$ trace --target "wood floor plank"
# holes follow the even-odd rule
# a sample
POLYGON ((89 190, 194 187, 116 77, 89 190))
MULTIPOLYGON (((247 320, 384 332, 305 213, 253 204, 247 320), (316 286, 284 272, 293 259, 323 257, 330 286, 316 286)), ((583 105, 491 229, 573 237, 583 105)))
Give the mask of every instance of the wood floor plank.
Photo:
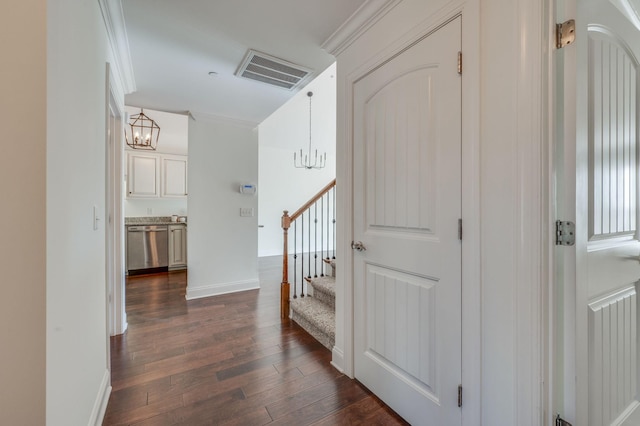
POLYGON ((262 289, 186 301, 186 272, 182 271, 144 276, 128 277, 126 287, 126 306, 129 328, 125 334, 111 338, 112 390, 103 425, 224 425, 309 424, 327 425, 338 424, 376 424, 393 425, 406 423, 356 381, 347 378, 330 365, 331 353, 296 324, 279 318, 280 271, 278 260, 261 260, 260 278, 262 289))
POLYGON ((272 423, 272 419, 264 406, 257 409, 250 411, 247 413, 234 418, 230 419, 220 422, 215 423, 221 426, 243 426, 252 425, 250 426, 266 425, 272 423))
POLYGON ((315 426, 351 425, 356 425, 363 424, 364 420, 375 413, 380 409, 380 402, 374 397, 370 395, 356 402, 327 415, 316 422, 312 423, 315 426))

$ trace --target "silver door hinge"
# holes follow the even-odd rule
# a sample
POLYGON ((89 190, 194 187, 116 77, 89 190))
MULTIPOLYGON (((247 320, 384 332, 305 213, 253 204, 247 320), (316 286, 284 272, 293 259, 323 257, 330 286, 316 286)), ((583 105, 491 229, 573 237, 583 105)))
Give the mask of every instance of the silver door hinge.
POLYGON ((556 223, 556 240, 555 244, 565 246, 573 246, 575 243, 575 223, 570 221, 562 221, 558 220, 556 223))
POLYGON ((572 426, 571 423, 568 422, 562 419, 558 413, 556 420, 555 426, 572 426))
POLYGON ((575 40, 575 20, 572 19, 560 24, 556 24, 556 48, 560 49, 574 42, 575 40))
POLYGON ((458 407, 462 407, 462 385, 459 385, 458 388, 458 407))
POLYGON ((463 231, 462 224, 462 219, 459 219, 458 222, 458 239, 461 240, 462 240, 462 235, 463 231))
POLYGON ((460 50, 458 53, 458 54, 457 72, 461 75, 462 73, 462 53, 460 50))

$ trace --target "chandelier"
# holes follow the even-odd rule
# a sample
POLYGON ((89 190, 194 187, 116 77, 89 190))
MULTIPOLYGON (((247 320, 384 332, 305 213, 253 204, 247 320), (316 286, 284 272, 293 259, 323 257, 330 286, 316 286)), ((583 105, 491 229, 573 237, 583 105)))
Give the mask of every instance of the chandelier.
POLYGON ((311 150, 311 99, 314 93, 310 91, 306 94, 309 98, 309 141, 308 152, 303 155, 303 151, 304 150, 300 149, 299 158, 299 162, 297 158, 297 153, 294 152, 294 165, 296 168, 315 169, 321 169, 325 167, 326 163, 326 152, 318 157, 318 150, 316 149, 312 159, 311 150))
POLYGON ((129 132, 125 131, 126 144, 135 149, 156 150, 160 129, 156 122, 143 113, 142 108, 139 114, 131 116, 129 120, 129 132))

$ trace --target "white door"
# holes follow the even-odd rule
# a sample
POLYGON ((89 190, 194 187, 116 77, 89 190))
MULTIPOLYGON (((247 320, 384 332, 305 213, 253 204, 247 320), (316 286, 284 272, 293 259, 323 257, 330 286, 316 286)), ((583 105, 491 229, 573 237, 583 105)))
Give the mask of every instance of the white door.
POLYGON ((366 250, 354 253, 355 377, 412 424, 449 425, 461 424, 461 410, 458 406, 458 388, 461 378, 461 245, 458 226, 461 210, 461 79, 457 69, 457 59, 461 44, 461 18, 457 17, 357 81, 354 88, 354 240, 361 242, 366 250))
POLYGON ((628 0, 579 0, 577 4, 576 79, 576 144, 575 148, 576 170, 576 267, 575 272, 576 306, 576 411, 573 425, 640 425, 640 412, 638 408, 637 283, 640 278, 640 244, 638 240, 638 59, 640 55, 640 33, 630 19, 640 23, 628 0))

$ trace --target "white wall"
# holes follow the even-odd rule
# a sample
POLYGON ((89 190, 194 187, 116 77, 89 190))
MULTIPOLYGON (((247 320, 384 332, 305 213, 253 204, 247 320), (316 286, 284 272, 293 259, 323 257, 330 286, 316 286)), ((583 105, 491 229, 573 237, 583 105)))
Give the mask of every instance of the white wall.
MULTIPOLYGON (((47 2, 48 21, 47 78, 47 313, 47 364, 46 383, 47 425, 85 425, 96 420, 96 412, 109 385, 107 354, 105 267, 105 231, 104 226, 105 196, 106 64, 111 55, 98 1, 69 0, 61 2, 47 2), (94 205, 101 216, 99 230, 93 230, 92 218, 94 205)), ((26 307, 32 302, 21 297, 26 307)), ((28 81, 17 86, 30 86, 28 81)))
MULTIPOLYGON (((150 118, 156 121, 160 129, 159 139, 156 153, 184 155, 188 155, 188 116, 186 115, 164 112, 145 108, 144 113, 150 118)), ((168 216, 175 214, 180 215, 187 215, 187 198, 143 198, 129 199, 125 198, 124 205, 125 217, 168 216)), ((125 111, 131 115, 139 114, 141 108, 134 106, 126 106, 125 111)), ((134 152, 136 151, 125 145, 125 152, 134 152)))
POLYGON ((0 15, 0 51, 4 55, 0 82, 0 121, 3 131, 3 152, 0 158, 0 192, 3 198, 3 207, 0 211, 0 219, 5 226, 0 244, 0 261, 2 296, 0 300, 0 340, 2 347, 0 351, 0 411, 3 424, 45 425, 45 369, 46 315, 45 256, 46 182, 46 15, 47 0, 29 0, 12 4, 4 3, 0 15))
POLYGON ((259 211, 259 223, 265 227, 259 230, 259 256, 282 255, 283 238, 280 220, 284 210, 289 210, 290 215, 335 178, 336 74, 335 62, 285 104, 259 125, 259 211), (294 167, 293 154, 303 148, 303 155, 308 152, 309 132, 309 99, 307 95, 309 91, 313 92, 311 111, 311 132, 312 150, 318 149, 318 154, 327 153, 327 163, 325 169, 299 169, 294 167))
POLYGON ((146 198, 134 199, 125 199, 124 203, 125 215, 127 217, 167 216, 176 215, 187 215, 187 205, 188 203, 187 198, 154 198, 150 199, 146 198))
MULTIPOLYGON (((335 178, 335 156, 327 154, 328 165, 325 169, 317 170, 295 169, 293 165, 292 150, 260 145, 259 192, 259 224, 265 226, 259 230, 259 257, 265 256, 282 255, 283 245, 283 232, 280 224, 283 210, 289 210, 290 215, 335 178)), ((260 131, 261 144, 263 128, 261 124, 260 131)))
POLYGON ((257 257, 258 235, 258 197, 240 194, 239 185, 247 183, 258 184, 258 139, 255 127, 220 119, 189 119, 189 190, 188 207, 189 211, 188 248, 189 257, 187 298, 189 299, 259 287, 257 257), (254 217, 240 217, 240 208, 254 208, 254 217))

